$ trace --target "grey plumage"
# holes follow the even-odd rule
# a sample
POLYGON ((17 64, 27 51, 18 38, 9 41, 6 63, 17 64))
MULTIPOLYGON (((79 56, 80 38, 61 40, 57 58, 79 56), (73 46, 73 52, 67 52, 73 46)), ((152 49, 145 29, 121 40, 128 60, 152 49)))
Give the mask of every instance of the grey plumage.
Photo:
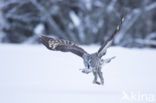
POLYGON ((102 72, 101 73, 102 66, 104 63, 108 63, 113 59, 116 57, 113 57, 106 60, 103 60, 102 57, 103 56, 106 54, 107 48, 108 48, 112 45, 114 36, 117 34, 120 29, 121 25, 124 20, 124 17, 121 17, 121 20, 119 24, 113 33, 107 41, 105 42, 104 43, 96 53, 90 54, 88 53, 83 49, 78 46, 74 43, 70 41, 66 40, 59 40, 49 37, 43 35, 40 37, 40 41, 50 50, 57 51, 67 52, 71 52, 81 57, 82 57, 83 61, 84 61, 85 69, 82 69, 82 72, 87 74, 91 72, 93 72, 94 78, 93 83, 100 84, 104 85, 104 80, 102 72), (100 82, 97 81, 98 76, 100 78, 100 82))

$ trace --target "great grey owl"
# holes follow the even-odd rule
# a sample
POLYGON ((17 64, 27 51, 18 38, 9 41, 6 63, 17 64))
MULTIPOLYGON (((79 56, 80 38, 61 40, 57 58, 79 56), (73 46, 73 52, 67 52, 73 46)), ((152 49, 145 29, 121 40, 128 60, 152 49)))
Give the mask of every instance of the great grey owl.
POLYGON ((114 57, 106 59, 102 59, 102 55, 103 56, 106 54, 107 48, 111 46, 113 41, 114 36, 117 34, 120 29, 121 25, 124 20, 124 18, 122 15, 120 22, 113 33, 108 39, 108 40, 104 42, 102 46, 100 47, 98 51, 92 54, 87 53, 86 51, 78 46, 74 43, 70 41, 66 40, 60 40, 45 36, 46 35, 42 35, 40 38, 40 40, 49 50, 58 51, 67 52, 71 52, 79 56, 83 59, 84 63, 85 69, 82 69, 82 72, 87 74, 91 72, 93 72, 94 78, 93 83, 97 84, 102 85, 104 84, 104 80, 102 72, 101 71, 103 62, 104 63, 109 63, 114 57), (100 82, 97 81, 98 76, 100 78, 100 82))

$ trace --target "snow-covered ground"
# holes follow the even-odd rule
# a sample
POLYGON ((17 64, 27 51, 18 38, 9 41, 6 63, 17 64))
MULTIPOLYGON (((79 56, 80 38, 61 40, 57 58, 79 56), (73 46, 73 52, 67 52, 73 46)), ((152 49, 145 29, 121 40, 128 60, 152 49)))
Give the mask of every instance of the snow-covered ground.
MULTIPOLYGON (((12 45, 0 44, 0 103, 128 103, 135 103, 133 102, 142 103, 156 103, 156 50, 152 49, 129 49, 118 47, 113 47, 108 49, 107 56, 108 57, 116 56, 116 58, 110 63, 104 66, 102 71, 103 71, 105 82, 104 86, 92 84, 93 76, 92 74, 83 74, 78 70, 84 68, 82 59, 75 55, 70 53, 55 52, 47 50, 43 45, 12 45)), ((98 46, 84 46, 82 47, 91 53, 94 52, 98 49, 98 46)))

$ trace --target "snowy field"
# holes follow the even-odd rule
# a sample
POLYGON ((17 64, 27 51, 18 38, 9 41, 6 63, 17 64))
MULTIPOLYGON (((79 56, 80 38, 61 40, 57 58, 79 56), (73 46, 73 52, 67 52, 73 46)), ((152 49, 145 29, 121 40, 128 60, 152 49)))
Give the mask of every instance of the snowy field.
MULTIPOLYGON (((102 70, 104 75, 105 82, 104 86, 92 84, 93 76, 92 74, 83 74, 78 70, 84 68, 82 59, 75 55, 70 53, 53 52, 48 50, 42 45, 7 45, 1 44, 0 47, 0 103, 136 103, 156 103, 156 50, 152 49, 129 49, 118 47, 113 47, 108 49, 107 56, 108 57, 116 56, 116 58, 110 63, 104 66, 102 70)), ((91 53, 96 51, 99 46, 84 46, 82 47, 91 53)))

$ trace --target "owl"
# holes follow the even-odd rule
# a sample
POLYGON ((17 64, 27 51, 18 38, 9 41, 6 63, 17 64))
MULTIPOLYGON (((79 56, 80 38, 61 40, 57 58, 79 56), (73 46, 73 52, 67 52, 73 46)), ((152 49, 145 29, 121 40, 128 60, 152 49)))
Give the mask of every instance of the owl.
POLYGON ((43 35, 40 36, 40 40, 42 44, 43 44, 50 50, 54 51, 69 52, 73 53, 82 58, 82 59, 84 63, 84 69, 81 69, 82 73, 86 73, 87 74, 92 72, 94 76, 93 83, 96 84, 100 85, 104 85, 104 79, 103 74, 101 70, 104 63, 108 63, 113 59, 116 57, 112 57, 107 59, 102 59, 102 58, 106 53, 107 49, 112 45, 113 41, 113 39, 115 36, 119 31, 124 20, 124 16, 121 16, 121 18, 120 22, 117 26, 113 33, 102 45, 97 52, 90 54, 76 44, 71 41, 67 40, 59 39, 54 39, 54 38, 43 35), (99 76, 100 80, 100 81, 97 80, 99 76))

